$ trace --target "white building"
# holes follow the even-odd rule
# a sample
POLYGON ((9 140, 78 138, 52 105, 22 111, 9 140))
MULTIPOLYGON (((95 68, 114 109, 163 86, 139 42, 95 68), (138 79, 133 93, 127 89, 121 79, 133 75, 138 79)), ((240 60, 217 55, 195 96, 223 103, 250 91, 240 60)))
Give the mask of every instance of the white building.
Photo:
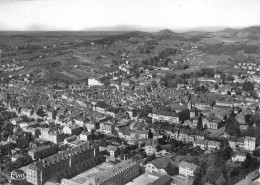
POLYGON ((244 149, 250 151, 251 151, 255 150, 256 146, 256 138, 254 137, 250 137, 246 136, 244 142, 244 149))
POLYGON ((194 176, 194 172, 198 169, 198 166, 192 163, 191 163, 185 161, 181 161, 181 163, 179 165, 179 174, 182 175, 187 176, 185 177, 190 176, 194 176))
POLYGON ((158 121, 166 121, 172 123, 179 123, 179 117, 177 113, 173 112, 157 111, 149 115, 152 119, 153 122, 158 121))
POLYGON ((101 86, 105 84, 102 83, 98 80, 93 78, 89 78, 88 81, 88 85, 91 86, 101 86))

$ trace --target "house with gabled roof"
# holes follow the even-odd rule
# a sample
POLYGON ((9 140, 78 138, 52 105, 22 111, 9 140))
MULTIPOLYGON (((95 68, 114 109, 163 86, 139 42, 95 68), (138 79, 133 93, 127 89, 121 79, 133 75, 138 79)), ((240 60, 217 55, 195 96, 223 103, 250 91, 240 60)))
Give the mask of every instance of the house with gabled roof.
POLYGON ((164 157, 162 157, 149 162, 146 165, 146 170, 153 173, 158 173, 171 176, 171 174, 172 176, 174 171, 173 168, 178 166, 176 164, 174 161, 171 157, 167 156, 164 157))
POLYGON ((177 124, 179 123, 179 115, 175 112, 169 111, 153 110, 153 111, 150 116, 151 116, 153 122, 160 121, 166 121, 170 123, 177 124))
POLYGON ((180 130, 179 128, 179 133, 178 140, 186 142, 188 142, 188 140, 187 140, 189 137, 191 129, 181 128, 180 130))
POLYGON ((88 120, 88 119, 81 116, 76 116, 78 117, 74 118, 75 124, 81 127, 83 127, 88 120))
POLYGON ((202 118, 202 123, 204 128, 206 124, 207 128, 208 129, 217 130, 219 128, 220 124, 220 123, 222 120, 217 117, 213 115, 211 116, 209 116, 205 118, 202 118))
POLYGON ((208 140, 204 140, 198 139, 193 142, 193 146, 195 147, 199 146, 201 149, 206 150, 208 146, 208 140))
POLYGON ((220 147, 221 143, 216 141, 209 140, 208 143, 208 150, 211 150, 220 149, 220 147))
POLYGON ((115 134, 115 124, 111 122, 107 121, 107 122, 100 123, 100 131, 105 133, 108 134, 115 134))
POLYGON ((152 155, 150 154, 156 153, 156 148, 158 145, 157 140, 150 140, 150 139, 146 142, 145 151, 147 155, 152 155))
POLYGON ((251 151, 255 150, 256 146, 256 137, 253 137, 245 136, 244 145, 244 149, 250 151, 251 151))
POLYGON ((179 174, 182 175, 187 176, 185 177, 189 176, 193 176, 195 175, 194 172, 199 169, 199 166, 195 165, 195 164, 184 161, 181 161, 179 165, 179 174))
POLYGON ((109 144, 106 148, 106 151, 109 152, 110 156, 111 157, 112 157, 116 158, 120 153, 120 149, 118 147, 110 145, 109 144))

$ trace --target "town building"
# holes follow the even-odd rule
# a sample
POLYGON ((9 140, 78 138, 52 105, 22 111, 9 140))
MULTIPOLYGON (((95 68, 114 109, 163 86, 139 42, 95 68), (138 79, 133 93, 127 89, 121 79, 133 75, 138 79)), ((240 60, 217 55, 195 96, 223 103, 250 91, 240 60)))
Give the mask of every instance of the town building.
POLYGON ((93 177, 93 178, 87 181, 86 184, 101 185, 109 185, 113 184, 118 185, 124 185, 126 184, 140 175, 140 165, 136 162, 134 162, 130 160, 125 160, 106 171, 93 177))
POLYGON ((146 143, 145 147, 145 151, 147 155, 152 155, 150 154, 156 153, 156 147, 158 146, 158 142, 157 144, 156 140, 148 140, 146 143))
POLYGON ((79 135, 82 130, 82 128, 78 126, 70 125, 65 126, 63 127, 63 131, 65 134, 74 135, 79 135))
POLYGON ((100 86, 105 85, 97 79, 93 78, 89 78, 88 81, 88 85, 91 86, 100 86))
POLYGON ((193 146, 195 147, 199 146, 201 149, 206 150, 208 146, 208 140, 204 140, 198 139, 194 141, 193 146))
POLYGON ((102 122, 104 123, 100 123, 100 131, 107 134, 115 134, 115 127, 114 123, 110 122, 102 122))
POLYGON ((170 157, 166 156, 167 157, 162 157, 149 162, 146 165, 146 170, 152 173, 157 173, 165 175, 169 175, 170 176, 174 173, 172 169, 175 167, 177 168, 177 167, 174 161, 170 157))
POLYGON ((42 159, 55 154, 57 153, 59 149, 58 145, 54 144, 52 145, 46 146, 42 146, 34 148, 28 151, 28 155, 32 157, 33 160, 38 160, 40 158, 42 159))
POLYGON ((93 133, 87 132, 83 132, 79 135, 79 139, 83 141, 92 141, 94 137, 93 133))
POLYGON ((32 139, 32 134, 30 133, 21 131, 21 132, 19 131, 17 132, 13 135, 9 137, 8 136, 8 141, 11 142, 15 143, 15 146, 18 148, 24 148, 24 149, 29 147, 29 145, 32 139))
POLYGON ((11 150, 15 148, 15 143, 10 142, 6 142, 2 141, 0 143, 0 154, 1 156, 0 157, 10 154, 11 154, 11 150))
POLYGON ((179 174, 181 175, 188 176, 192 176, 196 175, 193 173, 197 170, 198 170, 199 167, 196 165, 195 164, 184 161, 181 161, 179 165, 179 174))
POLYGON ((251 151, 255 150, 256 146, 256 139, 257 138, 253 137, 246 136, 244 142, 244 149, 250 151, 251 151))
POLYGON ((212 150, 219 149, 221 144, 219 143, 221 142, 213 141, 209 140, 208 143, 208 150, 212 150))
POLYGON ((219 128, 220 124, 220 123, 222 120, 213 115, 212 116, 208 116, 208 117, 202 119, 202 123, 204 128, 215 130, 217 130, 219 128))
POLYGON ((59 130, 55 129, 43 128, 39 129, 41 130, 41 135, 38 137, 41 139, 53 142, 53 143, 57 144, 64 141, 65 136, 64 133, 59 130))
MULTIPOLYGON (((39 161, 37 161, 30 165, 27 170, 27 182, 36 185, 42 185, 46 183, 49 179, 52 176, 59 172, 61 172, 69 168, 76 166, 84 160, 90 160, 88 161, 94 160, 95 156, 96 158, 98 154, 99 153, 98 148, 88 144, 88 142, 77 147, 72 148, 68 150, 62 151, 58 153, 43 159, 39 161)), ((90 164, 92 164, 91 161, 90 164)))
POLYGON ((179 117, 177 113, 176 112, 166 111, 155 110, 150 116, 151 116, 153 122, 160 121, 166 121, 170 123, 175 124, 179 123, 179 117))

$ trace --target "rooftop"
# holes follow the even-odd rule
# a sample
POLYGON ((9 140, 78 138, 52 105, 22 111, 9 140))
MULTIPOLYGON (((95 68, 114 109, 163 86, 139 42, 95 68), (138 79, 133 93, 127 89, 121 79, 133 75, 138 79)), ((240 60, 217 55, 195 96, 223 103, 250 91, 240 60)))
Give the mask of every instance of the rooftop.
POLYGON ((84 181, 84 182, 97 175, 113 167, 114 166, 109 163, 105 162, 88 170, 80 174, 75 177, 74 177, 69 180, 77 183, 82 183, 83 179, 84 181))
POLYGON ((100 174, 95 177, 98 182, 100 183, 105 181, 113 175, 117 173, 121 173, 120 172, 125 170, 129 168, 130 167, 137 165, 139 164, 135 162, 132 162, 132 160, 125 160, 127 161, 123 161, 116 165, 110 169, 100 174))
POLYGON ((192 163, 191 163, 184 161, 180 161, 182 162, 178 165, 184 168, 188 168, 194 171, 198 168, 198 166, 192 163))

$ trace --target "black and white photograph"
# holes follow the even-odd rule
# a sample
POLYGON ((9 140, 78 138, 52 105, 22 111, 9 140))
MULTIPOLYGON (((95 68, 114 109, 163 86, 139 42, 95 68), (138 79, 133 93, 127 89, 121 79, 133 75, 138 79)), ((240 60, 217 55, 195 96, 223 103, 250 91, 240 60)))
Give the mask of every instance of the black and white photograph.
POLYGON ((0 185, 260 185, 260 0, 0 0, 0 185))

